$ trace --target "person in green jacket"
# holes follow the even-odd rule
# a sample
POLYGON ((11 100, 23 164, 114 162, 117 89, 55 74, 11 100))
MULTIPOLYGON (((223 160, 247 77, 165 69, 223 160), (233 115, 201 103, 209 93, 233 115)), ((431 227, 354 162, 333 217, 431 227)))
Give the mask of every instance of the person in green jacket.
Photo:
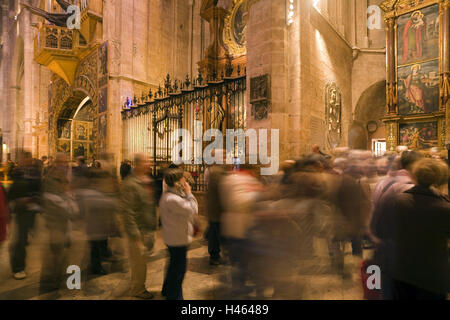
POLYGON ((146 262, 145 258, 146 246, 150 251, 153 247, 154 241, 154 234, 157 225, 156 220, 156 213, 153 194, 152 181, 148 174, 151 167, 149 159, 145 154, 136 154, 134 161, 135 166, 133 171, 123 182, 121 187, 120 204, 120 209, 123 219, 124 230, 128 237, 129 247, 129 254, 131 273, 131 296, 143 299, 152 299, 153 295, 145 289, 146 275, 146 262))

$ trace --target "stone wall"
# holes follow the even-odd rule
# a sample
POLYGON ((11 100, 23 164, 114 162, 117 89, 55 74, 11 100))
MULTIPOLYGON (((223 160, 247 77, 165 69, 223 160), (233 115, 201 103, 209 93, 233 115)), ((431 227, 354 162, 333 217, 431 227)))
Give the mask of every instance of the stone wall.
POLYGON ((108 151, 115 154, 117 165, 122 159, 122 132, 121 109, 126 97, 131 97, 136 93, 139 98, 142 92, 147 93, 151 87, 154 91, 159 85, 164 86, 164 80, 167 74, 179 80, 184 80, 188 74, 191 78, 197 74, 197 68, 196 64, 201 58, 202 51, 201 47, 208 39, 207 30, 199 15, 201 0, 167 0, 163 1, 155 0, 142 1, 122 0, 105 1, 104 7, 103 40, 109 42, 109 54, 110 76, 108 98, 109 119, 108 151))
POLYGON ((362 93, 373 84, 385 79, 385 62, 384 47, 379 47, 384 41, 384 23, 381 24, 381 30, 368 31, 367 26, 367 6, 373 4, 379 4, 379 0, 329 1, 321 1, 318 7, 314 9, 312 1, 296 1, 294 22, 287 26, 285 8, 279 1, 261 0, 254 2, 249 11, 249 19, 247 27, 247 66, 248 88, 252 77, 268 73, 271 77, 271 112, 267 120, 259 121, 249 118, 248 125, 252 128, 280 128, 280 160, 297 157, 311 151, 311 145, 317 143, 325 148, 325 89, 328 83, 335 82, 342 92, 342 137, 340 146, 348 146, 348 134, 353 121, 353 112, 362 93))
POLYGON ((268 119, 263 121, 256 121, 249 118, 249 127, 256 128, 280 128, 280 160, 296 157, 311 150, 312 139, 311 124, 313 118, 321 121, 324 129, 325 111, 325 88, 328 82, 335 81, 341 89, 343 100, 342 118, 344 123, 342 144, 345 145, 347 129, 351 116, 351 102, 352 49, 341 36, 335 32, 328 21, 312 7, 312 3, 306 2, 297 2, 301 5, 296 8, 294 23, 286 26, 285 9, 278 1, 270 0, 260 0, 253 4, 250 9, 247 31, 248 62, 247 73, 249 79, 262 74, 269 73, 271 77, 271 113, 268 119))
POLYGON ((300 41, 301 60, 301 94, 302 120, 301 124, 304 129, 302 152, 310 152, 312 143, 317 143, 325 148, 325 141, 312 141, 310 128, 311 118, 314 117, 325 120, 325 89, 328 83, 335 82, 342 94, 342 135, 340 146, 347 146, 348 127, 351 120, 351 98, 352 94, 351 90, 352 76, 352 50, 347 40, 333 28, 321 14, 307 3, 302 2, 303 6, 300 9, 300 41))

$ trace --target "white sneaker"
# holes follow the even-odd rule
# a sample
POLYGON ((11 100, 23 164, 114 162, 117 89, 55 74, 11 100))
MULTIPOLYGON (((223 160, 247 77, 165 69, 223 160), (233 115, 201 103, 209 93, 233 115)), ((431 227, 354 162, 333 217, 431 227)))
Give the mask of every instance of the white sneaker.
POLYGON ((14 279, 18 280, 22 280, 26 278, 27 276, 25 272, 23 271, 16 273, 13 275, 14 279))

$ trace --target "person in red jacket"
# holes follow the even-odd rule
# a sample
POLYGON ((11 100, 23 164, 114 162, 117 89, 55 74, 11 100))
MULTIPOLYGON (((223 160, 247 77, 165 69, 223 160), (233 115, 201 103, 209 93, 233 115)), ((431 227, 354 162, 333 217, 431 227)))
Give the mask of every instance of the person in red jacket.
POLYGON ((0 184, 0 243, 1 243, 6 240, 7 234, 7 225, 9 218, 9 211, 7 202, 6 197, 6 193, 2 186, 0 184))

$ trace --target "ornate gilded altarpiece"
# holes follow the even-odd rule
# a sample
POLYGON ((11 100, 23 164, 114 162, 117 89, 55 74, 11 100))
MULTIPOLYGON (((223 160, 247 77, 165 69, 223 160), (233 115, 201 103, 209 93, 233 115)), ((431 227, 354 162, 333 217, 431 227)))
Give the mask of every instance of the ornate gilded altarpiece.
POLYGON ((450 52, 449 48, 450 30, 450 0, 386 0, 380 6, 385 12, 386 29, 387 65, 387 85, 386 92, 387 98, 386 115, 383 120, 386 124, 386 132, 387 150, 395 152, 397 145, 407 146, 411 149, 429 149, 434 147, 445 148, 446 143, 449 139, 449 133, 446 129, 449 125, 450 116, 449 93, 450 52))
POLYGON ((50 154, 53 155, 57 152, 65 153, 68 155, 72 155, 72 159, 81 154, 81 150, 84 150, 84 155, 89 158, 93 157, 97 158, 101 153, 106 152, 107 126, 107 112, 108 80, 107 53, 108 45, 107 42, 100 45, 94 46, 89 55, 81 61, 77 69, 74 83, 71 87, 61 78, 55 74, 53 75, 52 82, 49 89, 49 136, 50 154), (83 98, 87 96, 91 100, 93 111, 87 122, 82 120, 72 119, 73 115, 73 105, 69 105, 71 101, 80 101, 79 97, 83 98), (72 127, 71 122, 76 125, 72 127), (72 144, 69 142, 73 140, 72 144))

